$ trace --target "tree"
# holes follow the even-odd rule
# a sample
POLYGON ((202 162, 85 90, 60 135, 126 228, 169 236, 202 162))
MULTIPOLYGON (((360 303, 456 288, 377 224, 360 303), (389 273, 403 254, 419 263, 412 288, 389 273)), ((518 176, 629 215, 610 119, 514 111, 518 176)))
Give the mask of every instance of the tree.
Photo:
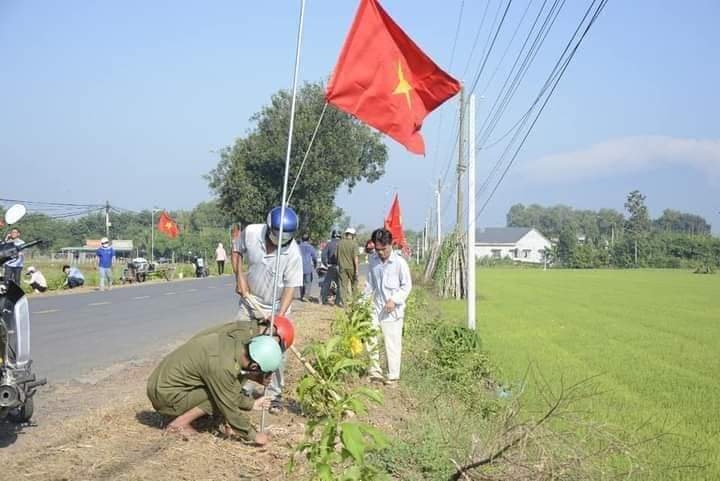
POLYGON ((624 205, 629 214, 629 217, 626 222, 625 229, 634 241, 646 235, 649 232, 651 224, 648 210, 645 204, 646 197, 637 190, 630 192, 624 205))
MULTIPOLYGON (((380 135, 345 113, 328 106, 323 120, 296 186, 290 204, 299 214, 301 231, 308 232, 315 238, 325 238, 337 214, 334 203, 337 190, 345 184, 350 191, 360 181, 374 182, 383 175, 388 153, 380 135)), ((280 91, 273 95, 269 104, 251 118, 255 125, 246 135, 221 151, 219 164, 206 176, 210 187, 217 195, 219 207, 235 219, 245 223, 255 223, 263 221, 268 210, 281 202, 291 96, 289 91, 280 91)), ((324 86, 318 82, 303 85, 298 94, 296 109, 295 129, 289 179, 291 187, 296 177, 324 104, 324 86)))
POLYGON ((652 223, 659 230, 668 232, 683 233, 693 235, 710 235, 711 231, 711 227, 703 217, 698 215, 685 213, 671 209, 665 209, 660 217, 652 223))
POLYGON ((557 247, 557 255, 563 266, 570 267, 574 266, 574 259, 577 246, 577 235, 576 227, 571 222, 567 222, 563 227, 560 232, 557 247))

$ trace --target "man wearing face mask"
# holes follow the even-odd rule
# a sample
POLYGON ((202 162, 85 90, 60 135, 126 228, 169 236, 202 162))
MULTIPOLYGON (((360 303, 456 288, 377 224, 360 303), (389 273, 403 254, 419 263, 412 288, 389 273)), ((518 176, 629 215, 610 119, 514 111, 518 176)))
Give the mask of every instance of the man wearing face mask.
MULTIPOLYGON (((278 315, 285 316, 290 309, 296 288, 303 286, 303 276, 302 259, 299 247, 293 238, 299 226, 298 216, 292 208, 286 207, 282 216, 280 205, 271 209, 264 224, 250 224, 243 230, 233 250, 240 255, 236 276, 236 292, 241 296, 240 307, 236 320, 240 324, 245 322, 254 323, 263 318, 268 319, 274 305, 278 315), (276 254, 280 248, 280 258, 277 295, 273 292, 274 285, 276 254), (281 224, 283 228, 282 239, 279 234, 281 224), (243 264, 243 260, 247 260, 247 270, 243 264), (255 307, 260 307, 259 313, 255 307)), ((283 366, 274 375, 268 392, 272 398, 271 414, 281 410, 281 396, 283 384, 283 366)))

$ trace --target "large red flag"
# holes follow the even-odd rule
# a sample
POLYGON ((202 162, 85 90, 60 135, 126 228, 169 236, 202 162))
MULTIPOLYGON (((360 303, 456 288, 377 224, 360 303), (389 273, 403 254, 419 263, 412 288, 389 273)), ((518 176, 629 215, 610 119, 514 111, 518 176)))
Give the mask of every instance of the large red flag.
POLYGON ((412 153, 425 154, 425 146, 420 131, 424 118, 432 111, 460 90, 459 82, 442 70, 412 41, 375 0, 361 0, 358 10, 341 52, 327 88, 326 100, 333 105, 385 133, 403 145, 412 153))
POLYGON ((164 210, 160 216, 157 225, 158 231, 164 234, 173 239, 177 237, 179 233, 179 229, 177 224, 164 210))
POLYGON ((384 227, 392 233, 393 241, 393 245, 397 245, 403 249, 407 247, 407 245, 402 225, 402 219, 398 195, 395 194, 390 210, 384 220, 384 227))

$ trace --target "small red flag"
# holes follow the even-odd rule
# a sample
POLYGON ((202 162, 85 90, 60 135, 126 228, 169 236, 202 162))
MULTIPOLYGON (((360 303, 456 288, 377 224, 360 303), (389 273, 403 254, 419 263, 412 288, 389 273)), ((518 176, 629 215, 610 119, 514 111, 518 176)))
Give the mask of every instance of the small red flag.
POLYGON ((179 229, 177 224, 164 210, 160 216, 157 224, 157 228, 159 232, 163 233, 169 237, 173 239, 177 237, 179 233, 179 229))
POLYGON ((424 119, 427 115, 460 90, 459 82, 442 70, 412 41, 375 0, 361 0, 359 7, 328 85, 325 99, 331 104, 385 133, 403 145, 411 152, 425 155, 425 146, 420 131, 424 119))
POLYGON ((395 194, 390 210, 384 220, 384 227, 392 233, 393 240, 393 244, 405 249, 407 246, 402 225, 402 219, 398 195, 395 194))

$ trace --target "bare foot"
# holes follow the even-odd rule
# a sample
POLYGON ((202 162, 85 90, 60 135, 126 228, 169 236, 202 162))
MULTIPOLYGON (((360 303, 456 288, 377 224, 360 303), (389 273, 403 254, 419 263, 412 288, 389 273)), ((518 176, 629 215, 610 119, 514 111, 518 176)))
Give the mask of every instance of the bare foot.
POLYGON ((164 430, 164 434, 169 434, 176 435, 186 440, 195 435, 199 432, 189 425, 184 426, 174 425, 172 423, 164 430))

